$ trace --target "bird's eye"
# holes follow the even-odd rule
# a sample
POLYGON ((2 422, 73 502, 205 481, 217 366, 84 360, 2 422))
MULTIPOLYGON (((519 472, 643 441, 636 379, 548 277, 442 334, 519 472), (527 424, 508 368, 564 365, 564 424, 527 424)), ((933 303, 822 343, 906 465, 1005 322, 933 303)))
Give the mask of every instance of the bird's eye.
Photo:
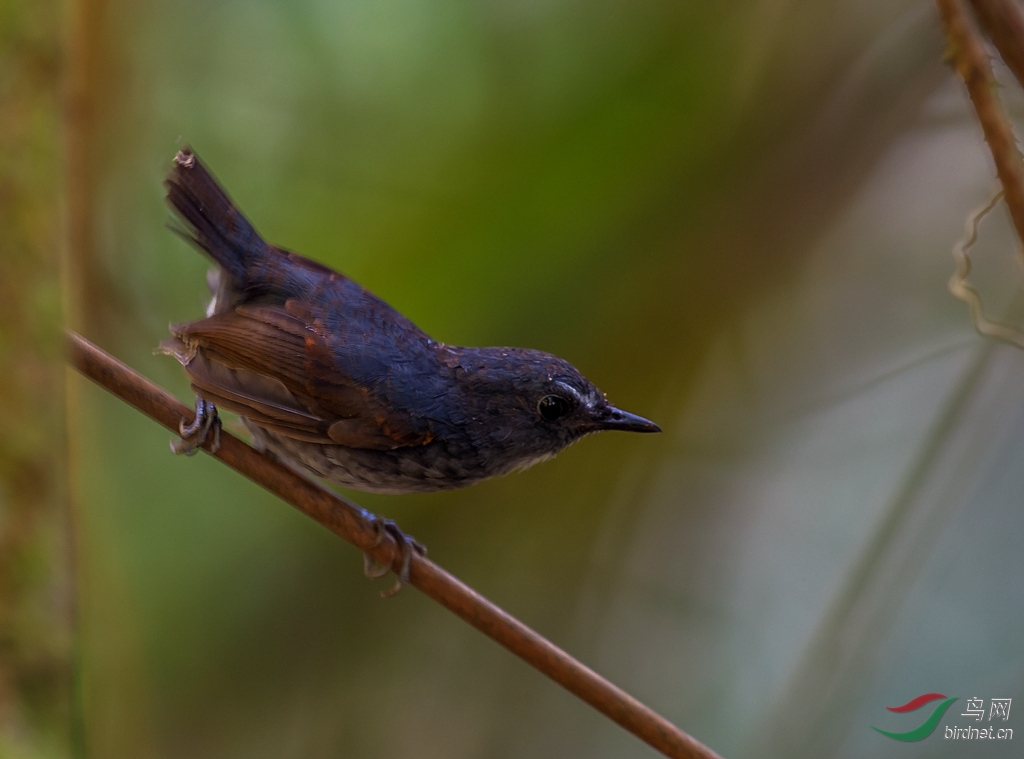
POLYGON ((546 421, 553 422, 569 413, 572 407, 569 401, 560 396, 554 395, 549 395, 542 398, 538 404, 538 412, 546 421))

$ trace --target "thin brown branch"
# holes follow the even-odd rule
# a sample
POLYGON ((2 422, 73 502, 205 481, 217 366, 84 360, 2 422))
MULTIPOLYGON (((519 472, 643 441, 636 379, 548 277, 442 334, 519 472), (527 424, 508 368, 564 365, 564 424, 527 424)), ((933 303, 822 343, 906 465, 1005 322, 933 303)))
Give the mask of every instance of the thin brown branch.
POLYGON ((982 26, 998 50, 1001 56, 1020 84, 1024 87, 1024 8, 1014 0, 970 0, 982 26))
MULTIPOLYGON (((410 577, 411 584, 666 756, 682 759, 720 759, 717 754, 520 622, 426 558, 414 554, 410 577)), ((226 432, 221 433, 221 446, 213 456, 302 511, 379 562, 398 570, 402 560, 395 543, 388 535, 382 544, 373 546, 377 536, 366 511, 264 455, 226 432)), ((70 363, 81 373, 175 433, 182 421, 191 422, 194 412, 167 392, 72 331, 68 333, 67 347, 70 363)))
POLYGON ((994 160, 998 176, 1004 190, 1006 202, 1019 237, 1024 241, 1024 164, 1013 133, 996 93, 996 84, 988 55, 980 35, 961 0, 935 0, 944 24, 952 59, 958 72, 966 84, 994 160))

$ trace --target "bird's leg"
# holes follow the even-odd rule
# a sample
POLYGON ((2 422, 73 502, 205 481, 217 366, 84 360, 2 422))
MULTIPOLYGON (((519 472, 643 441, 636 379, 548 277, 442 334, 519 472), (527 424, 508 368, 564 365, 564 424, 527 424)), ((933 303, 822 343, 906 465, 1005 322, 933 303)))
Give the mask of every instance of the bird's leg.
POLYGON ((187 425, 183 419, 179 424, 180 439, 171 439, 170 444, 171 449, 175 454, 191 456, 205 444, 212 429, 213 441, 209 449, 210 453, 214 453, 220 448, 220 439, 221 423, 215 405, 211 402, 197 396, 195 407, 195 419, 187 425))
MULTIPOLYGON (((414 551, 420 555, 426 555, 427 551, 426 547, 414 538, 404 533, 392 519, 383 519, 372 514, 367 514, 376 533, 376 538, 371 548, 378 546, 384 541, 386 535, 390 535, 395 541, 402 555, 402 563, 394 586, 387 590, 381 592, 381 596, 386 598, 395 595, 409 580, 410 567, 414 551)), ((364 553, 364 574, 370 578, 378 578, 384 576, 391 569, 390 565, 377 565, 368 553, 364 553)))

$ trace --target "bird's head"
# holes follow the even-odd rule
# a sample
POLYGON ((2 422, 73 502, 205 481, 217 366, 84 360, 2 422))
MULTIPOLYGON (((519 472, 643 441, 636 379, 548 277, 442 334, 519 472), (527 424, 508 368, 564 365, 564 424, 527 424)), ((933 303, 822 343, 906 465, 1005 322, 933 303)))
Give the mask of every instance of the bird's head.
POLYGON ((607 430, 650 433, 661 431, 658 425, 640 416, 618 409, 609 403, 602 392, 568 362, 551 354, 536 350, 513 348, 486 348, 482 349, 452 349, 448 358, 442 359, 453 368, 465 414, 465 423, 478 444, 493 448, 495 457, 514 463, 510 468, 524 468, 554 455, 586 434, 607 430))

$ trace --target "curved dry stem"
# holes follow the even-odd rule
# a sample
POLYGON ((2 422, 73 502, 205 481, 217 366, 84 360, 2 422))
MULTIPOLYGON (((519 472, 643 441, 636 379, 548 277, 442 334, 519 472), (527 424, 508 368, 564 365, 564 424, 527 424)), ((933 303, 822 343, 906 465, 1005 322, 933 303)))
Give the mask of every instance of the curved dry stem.
MULTIPOLYGON (((965 222, 965 234, 953 247, 953 256, 957 267, 948 284, 950 292, 968 305, 972 323, 979 334, 998 339, 1024 349, 1024 333, 1007 325, 989 318, 985 314, 980 294, 968 281, 971 269, 970 250, 977 241, 979 225, 1004 196, 1003 190, 998 190, 986 204, 974 210, 965 222)), ((1018 253, 1018 259, 1024 268, 1024 249, 1018 253)))

